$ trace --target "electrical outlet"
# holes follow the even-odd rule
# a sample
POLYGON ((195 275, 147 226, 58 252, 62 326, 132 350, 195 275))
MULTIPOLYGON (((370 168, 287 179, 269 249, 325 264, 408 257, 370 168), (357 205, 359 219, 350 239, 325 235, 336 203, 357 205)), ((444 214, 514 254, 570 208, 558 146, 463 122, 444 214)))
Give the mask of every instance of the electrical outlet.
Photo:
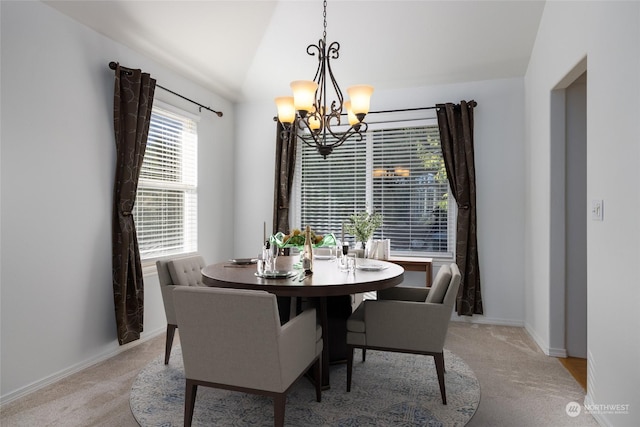
POLYGON ((591 211, 592 215, 592 220, 597 221, 603 221, 603 200, 593 200, 592 203, 592 207, 591 211))

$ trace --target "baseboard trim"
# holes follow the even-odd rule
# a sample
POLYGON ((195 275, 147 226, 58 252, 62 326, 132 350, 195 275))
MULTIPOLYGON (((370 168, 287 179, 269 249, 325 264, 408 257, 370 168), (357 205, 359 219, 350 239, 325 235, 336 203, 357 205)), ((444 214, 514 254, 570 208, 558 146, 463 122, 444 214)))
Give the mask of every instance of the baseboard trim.
POLYGON ((74 365, 41 379, 27 385, 0 397, 0 407, 5 405, 65 378, 90 367, 117 355, 149 340, 161 334, 165 333, 166 329, 163 327, 156 330, 142 333, 140 339, 121 346, 114 342, 115 347, 109 349, 96 356, 74 365))
POLYGON ((475 324, 484 324, 502 326, 524 327, 524 322, 520 320, 510 319, 504 319, 485 317, 484 315, 464 316, 458 316, 455 312, 451 318, 452 322, 468 323, 475 324))
POLYGON ((525 322, 524 327, 527 332, 545 355, 553 357, 565 358, 567 357, 567 353, 566 349, 562 348, 552 348, 548 347, 547 343, 541 338, 529 324, 525 322))
POLYGON ((545 342, 539 336, 531 326, 526 322, 525 321, 524 327, 527 332, 545 355, 549 355, 547 346, 545 342))
POLYGON ((560 358, 566 358, 568 355, 566 349, 554 348, 549 348, 546 354, 549 356, 560 358))
MULTIPOLYGON (((612 427, 615 425, 609 421, 603 414, 597 413, 589 413, 596 421, 600 426, 608 427, 612 427)), ((594 400, 588 391, 584 399, 583 410, 588 406, 594 406, 595 404, 594 400)))

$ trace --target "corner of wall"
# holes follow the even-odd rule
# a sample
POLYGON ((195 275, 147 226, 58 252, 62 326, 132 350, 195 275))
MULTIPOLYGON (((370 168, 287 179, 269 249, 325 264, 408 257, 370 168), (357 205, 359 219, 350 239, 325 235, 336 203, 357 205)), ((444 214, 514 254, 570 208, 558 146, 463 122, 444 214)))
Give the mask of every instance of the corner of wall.
POLYGON ((529 322, 525 322, 524 327, 527 333, 531 336, 534 341, 545 355, 552 357, 567 358, 567 353, 565 348, 553 348, 548 345, 536 332, 534 328, 530 326, 529 322))

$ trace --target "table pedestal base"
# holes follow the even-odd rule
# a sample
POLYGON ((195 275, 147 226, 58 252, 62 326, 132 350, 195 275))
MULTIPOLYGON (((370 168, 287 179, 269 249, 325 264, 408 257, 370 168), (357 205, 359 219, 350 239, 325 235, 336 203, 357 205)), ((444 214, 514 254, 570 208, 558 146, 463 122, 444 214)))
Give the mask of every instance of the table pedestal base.
POLYGON ((316 307, 318 311, 320 322, 323 329, 322 377, 322 390, 330 389, 329 374, 330 364, 345 362, 347 358, 346 339, 347 330, 346 325, 347 319, 352 314, 351 295, 342 295, 344 296, 320 297, 315 299, 316 307))

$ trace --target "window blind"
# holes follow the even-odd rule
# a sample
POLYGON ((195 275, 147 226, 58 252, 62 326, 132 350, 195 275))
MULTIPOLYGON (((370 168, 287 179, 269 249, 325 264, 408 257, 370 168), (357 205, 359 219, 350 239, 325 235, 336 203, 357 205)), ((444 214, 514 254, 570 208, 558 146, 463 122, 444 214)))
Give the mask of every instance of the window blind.
POLYGON ((351 140, 346 142, 325 159, 321 157, 317 150, 300 142, 298 163, 302 174, 299 190, 301 224, 295 224, 292 228, 303 228, 309 225, 313 230, 323 234, 333 232, 338 238, 342 227, 342 222, 352 214, 366 209, 366 176, 367 172, 366 157, 366 148, 363 142, 357 143, 351 140))
POLYGON ((134 213, 141 259, 145 260, 164 256, 197 251, 197 125, 194 120, 176 113, 154 106, 153 108, 147 144, 139 181, 134 213))
POLYGON ((452 256, 452 251, 453 231, 449 219, 449 188, 440 145, 439 131, 437 126, 419 126, 390 129, 374 130, 371 134, 373 145, 373 169, 372 173, 373 209, 383 214, 383 225, 377 233, 379 238, 391 238, 391 250, 402 253, 420 253, 452 256))
MULTIPOLYGON (((352 214, 366 210, 378 212, 383 215, 383 226, 374 233, 374 239, 391 239, 391 251, 396 255, 430 256, 452 258, 455 244, 455 204, 450 194, 440 143, 438 125, 427 124, 411 125, 404 124, 400 125, 372 126, 363 141, 356 142, 352 140, 346 142, 324 160, 315 149, 299 142, 296 180, 294 197, 301 224, 292 224, 293 229, 309 225, 320 233, 333 232, 339 237, 342 224, 352 214)), ((352 242, 354 236, 347 236, 352 242)), ((297 219, 297 213, 291 216, 297 219)))

